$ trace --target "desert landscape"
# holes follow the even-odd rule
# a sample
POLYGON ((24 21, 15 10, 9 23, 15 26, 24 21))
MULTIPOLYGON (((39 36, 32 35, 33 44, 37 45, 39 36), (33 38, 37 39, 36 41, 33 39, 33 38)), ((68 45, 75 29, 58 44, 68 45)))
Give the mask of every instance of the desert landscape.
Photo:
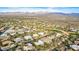
POLYGON ((29 13, 15 12, 12 12, 8 13, 0 13, 0 51, 78 51, 79 49, 79 17, 73 16, 64 15, 55 13, 44 13, 46 12, 42 13, 44 12, 34 13, 29 13))

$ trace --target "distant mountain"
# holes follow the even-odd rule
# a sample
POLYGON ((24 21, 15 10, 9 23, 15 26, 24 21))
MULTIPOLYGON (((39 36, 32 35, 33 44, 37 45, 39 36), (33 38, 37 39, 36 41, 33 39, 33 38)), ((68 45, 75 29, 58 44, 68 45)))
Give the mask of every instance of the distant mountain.
POLYGON ((57 12, 50 12, 41 11, 37 12, 0 12, 0 15, 22 15, 35 16, 42 16, 52 14, 58 15, 71 16, 79 16, 79 13, 69 13, 57 12))
POLYGON ((79 13, 65 13, 59 12, 55 12, 50 14, 57 14, 69 16, 79 16, 79 13))
POLYGON ((0 12, 0 15, 22 15, 35 16, 46 15, 50 13, 48 12, 38 11, 40 12, 0 12))

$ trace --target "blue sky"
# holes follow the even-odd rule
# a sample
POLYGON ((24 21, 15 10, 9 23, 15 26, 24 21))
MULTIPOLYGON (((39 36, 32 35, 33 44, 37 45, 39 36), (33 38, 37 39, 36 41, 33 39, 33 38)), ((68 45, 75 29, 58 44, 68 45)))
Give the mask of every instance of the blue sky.
POLYGON ((70 13, 79 13, 79 7, 78 9, 79 5, 79 0, 0 0, 0 12, 36 12, 40 11, 49 12, 57 12, 70 13), (57 7, 64 7, 62 8, 55 8, 57 7), (69 8, 72 7, 73 7, 73 8, 69 8), (22 8, 21 9, 21 7, 22 7, 22 8), (26 7, 28 8, 25 8, 26 7), (29 9, 29 7, 30 7, 30 8, 29 9), (36 8, 33 8, 34 7, 36 8), (76 7, 77 7, 78 8, 76 8, 76 7), (75 7, 75 8, 74 8, 74 7, 75 7))
POLYGON ((79 13, 79 7, 0 7, 0 12, 36 12, 40 11, 47 12, 57 12, 70 13, 79 13))

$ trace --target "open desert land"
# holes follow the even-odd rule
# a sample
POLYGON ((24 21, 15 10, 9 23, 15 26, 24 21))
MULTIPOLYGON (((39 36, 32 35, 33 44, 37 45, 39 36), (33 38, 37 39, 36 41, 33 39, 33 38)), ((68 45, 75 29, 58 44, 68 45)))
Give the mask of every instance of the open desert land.
POLYGON ((53 14, 49 13, 43 14, 39 14, 31 13, 33 14, 21 13, 6 13, 4 14, 0 14, 0 50, 3 51, 75 51, 79 50, 79 17, 74 16, 70 16, 58 14, 53 14))

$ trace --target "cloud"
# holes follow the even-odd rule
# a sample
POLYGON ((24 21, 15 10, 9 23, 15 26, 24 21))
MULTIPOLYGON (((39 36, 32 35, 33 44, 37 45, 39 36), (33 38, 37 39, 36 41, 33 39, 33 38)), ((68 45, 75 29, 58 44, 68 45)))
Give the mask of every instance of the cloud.
POLYGON ((56 12, 69 13, 79 13, 79 8, 73 8, 75 7, 71 8, 66 7, 60 8, 62 7, 59 8, 55 7, 57 8, 53 7, 54 8, 50 7, 26 7, 28 8, 24 7, 23 8, 21 7, 15 7, 11 8, 13 7, 6 8, 2 8, 1 6, 0 11, 1 12, 41 12, 39 11, 46 12, 56 12))

